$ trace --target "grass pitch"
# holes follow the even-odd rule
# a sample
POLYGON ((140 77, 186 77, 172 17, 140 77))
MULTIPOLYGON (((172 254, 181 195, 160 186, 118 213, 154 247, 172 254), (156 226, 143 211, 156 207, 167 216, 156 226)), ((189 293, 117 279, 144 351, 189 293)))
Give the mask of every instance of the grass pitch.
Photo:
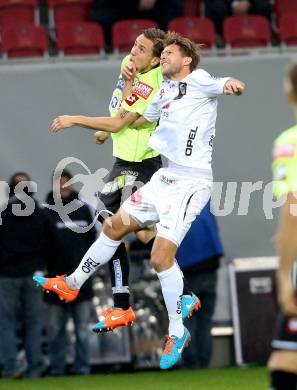
POLYGON ((194 371, 169 371, 165 372, 155 371, 136 373, 129 373, 125 374, 119 373, 93 375, 84 377, 80 376, 75 376, 54 378, 48 377, 40 379, 31 380, 27 379, 17 380, 8 380, 0 379, 0 390, 108 390, 194 390, 266 390, 268 387, 268 375, 265 367, 254 367, 252 368, 236 368, 214 369, 194 371))

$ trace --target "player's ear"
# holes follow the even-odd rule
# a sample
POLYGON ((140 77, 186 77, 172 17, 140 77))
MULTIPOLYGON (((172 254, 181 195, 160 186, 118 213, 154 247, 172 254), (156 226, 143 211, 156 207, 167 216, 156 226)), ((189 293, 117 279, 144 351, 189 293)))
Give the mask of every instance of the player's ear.
POLYGON ((192 58, 190 57, 184 57, 183 61, 185 66, 189 66, 191 64, 192 60, 192 58))
POLYGON ((151 61, 151 66, 154 67, 158 66, 160 63, 160 58, 158 57, 153 57, 151 61))

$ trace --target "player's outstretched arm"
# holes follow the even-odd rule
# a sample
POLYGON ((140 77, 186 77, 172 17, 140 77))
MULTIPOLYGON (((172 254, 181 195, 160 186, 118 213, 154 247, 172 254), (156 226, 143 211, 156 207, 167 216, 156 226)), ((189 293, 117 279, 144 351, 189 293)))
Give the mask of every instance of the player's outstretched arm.
POLYGON ((230 79, 225 83, 224 90, 224 94, 229 95, 242 95, 244 92, 246 88, 245 83, 239 80, 235 79, 230 79))
POLYGON ((290 315, 297 316, 297 299, 296 290, 293 285, 291 278, 292 267, 297 254, 297 243, 296 239, 297 233, 297 197, 296 199, 297 194, 289 193, 286 201, 281 210, 277 234, 274 241, 276 249, 280 259, 279 269, 277 274, 278 290, 278 297, 281 308, 285 314, 290 315))
POLYGON ((65 115, 59 116, 52 121, 51 127, 51 131, 57 132, 65 128, 69 128, 75 126, 86 128, 94 130, 101 130, 112 133, 117 132, 135 121, 139 116, 139 114, 130 112, 123 109, 120 109, 118 113, 115 117, 97 117, 77 116, 65 115))

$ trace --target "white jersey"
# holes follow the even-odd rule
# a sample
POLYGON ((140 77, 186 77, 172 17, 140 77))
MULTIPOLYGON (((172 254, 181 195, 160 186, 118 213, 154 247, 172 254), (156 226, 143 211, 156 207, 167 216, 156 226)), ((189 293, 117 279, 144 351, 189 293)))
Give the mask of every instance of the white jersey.
POLYGON ((148 121, 152 122, 160 119, 158 126, 150 138, 149 142, 149 146, 163 155, 171 161, 183 166, 207 170, 211 170, 212 148, 213 141, 215 134, 215 125, 217 114, 217 97, 223 94, 224 85, 230 78, 215 78, 201 68, 192 72, 181 81, 166 80, 162 83, 160 89, 143 115, 148 121))

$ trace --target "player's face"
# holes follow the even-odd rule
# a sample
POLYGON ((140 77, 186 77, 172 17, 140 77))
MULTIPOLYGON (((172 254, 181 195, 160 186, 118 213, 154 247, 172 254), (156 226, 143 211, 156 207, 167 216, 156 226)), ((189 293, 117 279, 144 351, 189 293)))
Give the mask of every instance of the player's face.
POLYGON ((142 34, 136 38, 135 42, 131 50, 131 60, 135 65, 138 71, 138 72, 142 73, 148 71, 154 66, 155 66, 156 57, 153 57, 153 42, 147 38, 142 34))
POLYGON ((73 190, 72 186, 71 185, 67 186, 64 187, 69 180, 69 178, 62 176, 60 179, 60 180, 55 181, 54 186, 54 191, 56 194, 60 194, 61 198, 63 199, 67 199, 71 194, 73 190))
POLYGON ((183 68, 185 64, 185 58, 188 58, 183 56, 178 46, 174 44, 173 44, 164 48, 164 49, 161 55, 161 59, 160 63, 163 76, 170 78, 173 78, 180 73, 183 68))

